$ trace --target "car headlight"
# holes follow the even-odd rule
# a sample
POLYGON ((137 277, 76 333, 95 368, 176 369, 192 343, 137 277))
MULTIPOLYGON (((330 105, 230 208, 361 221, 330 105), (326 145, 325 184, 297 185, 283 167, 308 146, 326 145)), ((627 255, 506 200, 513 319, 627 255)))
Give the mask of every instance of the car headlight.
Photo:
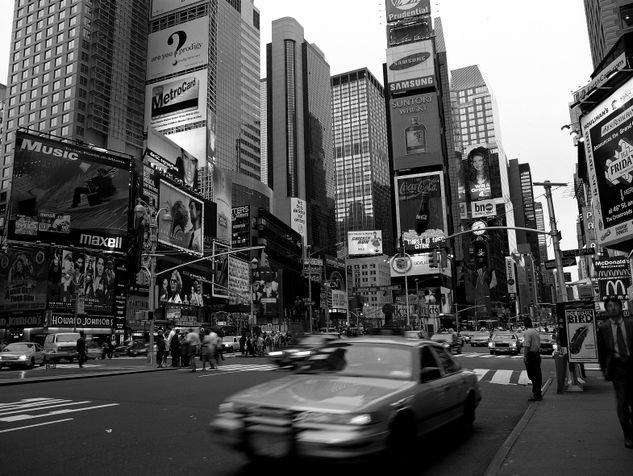
POLYGON ((517 345, 517 343, 516 342, 512 342, 511 345, 512 347, 516 347, 517 345))
POLYGON ((274 357, 283 355, 283 352, 281 351, 272 351, 268 353, 269 356, 274 357))
POLYGON ((306 351, 299 351, 294 354, 294 355, 299 356, 309 356, 311 353, 311 351, 304 350, 306 351))
POLYGON ((362 414, 341 414, 318 412, 305 411, 297 415, 296 420, 304 422, 314 423, 329 424, 348 425, 361 426, 370 424, 373 420, 371 414, 366 413, 362 414))
POLYGON ((553 350, 557 350, 558 349, 558 345, 555 343, 552 345, 553 349, 553 350))
POLYGON ((494 347, 494 343, 493 342, 489 342, 488 345, 490 347, 494 347))
POLYGON ((20 355, 18 358, 18 360, 23 361, 25 361, 29 358, 25 355, 20 355))

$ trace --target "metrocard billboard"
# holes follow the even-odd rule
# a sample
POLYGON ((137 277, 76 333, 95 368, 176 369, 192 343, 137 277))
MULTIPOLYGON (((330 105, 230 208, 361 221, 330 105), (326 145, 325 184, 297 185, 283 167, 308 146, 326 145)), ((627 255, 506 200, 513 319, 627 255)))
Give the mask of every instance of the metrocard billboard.
POLYGON ((583 132, 591 195, 594 207, 597 230, 598 246, 608 247, 633 238, 633 79, 630 79, 604 101, 580 120, 583 132))

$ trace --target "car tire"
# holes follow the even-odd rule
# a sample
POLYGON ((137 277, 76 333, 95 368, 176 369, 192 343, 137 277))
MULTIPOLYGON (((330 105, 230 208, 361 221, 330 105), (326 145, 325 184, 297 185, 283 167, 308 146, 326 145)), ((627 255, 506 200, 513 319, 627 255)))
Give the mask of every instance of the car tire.
POLYGON ((35 367, 35 359, 32 357, 27 366, 28 369, 31 369, 35 367))

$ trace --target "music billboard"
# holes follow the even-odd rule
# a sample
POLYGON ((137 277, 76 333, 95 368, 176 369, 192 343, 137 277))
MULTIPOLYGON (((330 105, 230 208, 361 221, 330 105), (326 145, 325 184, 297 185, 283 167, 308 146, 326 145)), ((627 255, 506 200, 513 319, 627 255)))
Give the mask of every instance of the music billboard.
POLYGON ((13 170, 13 181, 11 191, 11 204, 7 236, 11 240, 51 243, 120 252, 126 252, 128 248, 128 215, 130 207, 130 158, 72 144, 17 131, 13 170))
POLYGON ((431 40, 424 40, 387 48, 386 52, 387 62, 387 73, 388 89, 391 95, 403 93, 418 89, 429 88, 435 88, 436 84, 433 41, 431 40))
POLYGON ((158 78, 203 66, 208 64, 209 26, 209 16, 204 16, 199 18, 151 33, 148 38, 147 67, 146 80, 150 81, 158 78))
POLYGON ((633 79, 630 79, 605 100, 581 118, 592 202, 596 216, 598 244, 604 248, 631 239, 633 234, 633 79))
MULTIPOLYGON (((443 177, 441 172, 430 172, 399 176, 395 176, 394 185, 396 192, 396 215, 398 235, 402 237, 407 243, 416 241, 429 247, 444 239, 447 233, 446 208, 443 177)), ((420 245, 416 249, 422 250, 420 245)))
POLYGON ((164 220, 165 212, 158 214, 158 242, 173 247, 202 256, 203 250, 203 239, 204 207, 203 200, 175 187, 161 179, 159 185, 159 210, 163 208, 171 214, 171 220, 164 220))
POLYGON ((444 162, 441 135, 441 123, 438 103, 439 99, 437 93, 427 93, 395 98, 389 100, 394 170, 410 169, 428 166, 442 166, 444 162))

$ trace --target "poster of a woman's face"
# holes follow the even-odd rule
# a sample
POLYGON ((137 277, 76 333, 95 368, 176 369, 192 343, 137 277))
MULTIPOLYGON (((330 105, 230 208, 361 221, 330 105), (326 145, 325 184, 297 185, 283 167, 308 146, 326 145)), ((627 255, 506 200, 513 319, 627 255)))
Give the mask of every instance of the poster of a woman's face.
POLYGON ((466 183, 469 195, 471 201, 475 201, 483 199, 491 198, 491 190, 489 152, 485 147, 477 147, 470 151, 467 157, 466 183))

